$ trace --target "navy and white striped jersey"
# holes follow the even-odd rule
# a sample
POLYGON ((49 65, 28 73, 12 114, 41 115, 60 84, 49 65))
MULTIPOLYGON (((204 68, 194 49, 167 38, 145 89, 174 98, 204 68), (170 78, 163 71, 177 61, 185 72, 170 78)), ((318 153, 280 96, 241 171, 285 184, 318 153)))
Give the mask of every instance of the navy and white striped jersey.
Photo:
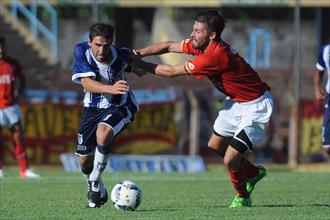
POLYGON ((320 71, 327 71, 328 76, 326 86, 326 91, 329 95, 330 91, 330 44, 325 44, 327 45, 322 46, 319 52, 318 59, 317 58, 316 68, 320 71))
MULTIPOLYGON (((87 42, 83 42, 76 45, 74 49, 74 63, 72 73, 72 81, 76 83, 80 84, 80 79, 85 77, 89 77, 97 81, 101 82, 105 84, 113 84, 119 80, 126 80, 124 75, 124 71, 128 66, 127 62, 129 58, 127 53, 128 51, 127 49, 123 49, 112 46, 111 47, 113 58, 110 64, 106 65, 99 62, 95 59, 89 46, 87 42)), ((120 106, 125 105, 129 107, 132 111, 138 111, 138 105, 136 100, 131 90, 124 95, 116 95, 101 93, 92 93, 85 90, 84 103, 84 107, 94 107, 102 109, 111 107, 112 106, 120 106)))

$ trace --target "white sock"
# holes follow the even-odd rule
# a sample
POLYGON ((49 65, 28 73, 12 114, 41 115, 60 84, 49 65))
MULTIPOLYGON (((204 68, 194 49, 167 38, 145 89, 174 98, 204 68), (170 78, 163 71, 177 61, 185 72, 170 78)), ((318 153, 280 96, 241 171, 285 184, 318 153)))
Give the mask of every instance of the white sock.
POLYGON ((101 197, 105 195, 105 188, 104 184, 102 180, 102 178, 100 175, 99 180, 99 187, 101 195, 101 197))
POLYGON ((89 181, 95 181, 99 180, 100 177, 106 167, 107 163, 110 153, 108 154, 103 154, 99 151, 98 146, 95 151, 94 162, 93 170, 89 176, 89 181))

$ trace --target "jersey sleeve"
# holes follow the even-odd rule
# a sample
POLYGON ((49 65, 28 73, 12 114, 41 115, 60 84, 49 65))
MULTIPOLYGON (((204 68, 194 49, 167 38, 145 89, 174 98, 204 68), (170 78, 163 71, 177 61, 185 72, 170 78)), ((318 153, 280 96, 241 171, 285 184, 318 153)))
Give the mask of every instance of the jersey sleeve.
POLYGON ((185 68, 186 72, 192 75, 195 75, 197 79, 199 79, 203 77, 203 76, 210 75, 217 73, 220 71, 219 66, 216 59, 214 57, 204 54, 198 55, 195 59, 188 61, 185 62, 185 68))
POLYGON ((94 79, 96 78, 96 76, 94 72, 90 66, 87 59, 86 54, 88 52, 86 48, 87 47, 82 44, 79 44, 75 46, 74 51, 74 62, 72 72, 72 80, 75 84, 76 83, 80 84, 80 79, 86 77, 90 77, 94 79))
POLYGON ((323 46, 319 51, 319 52, 316 65, 317 70, 322 71, 324 71, 326 68, 325 62, 323 58, 323 57, 325 46, 323 46))
POLYGON ((121 59, 123 62, 122 66, 122 70, 127 72, 131 72, 132 68, 132 66, 130 65, 133 61, 132 52, 129 48, 122 47, 117 50, 118 55, 121 59))
POLYGON ((192 39, 186 39, 181 42, 181 48, 184 54, 185 53, 189 55, 198 55, 202 54, 202 51, 200 50, 194 49, 192 45, 192 39))

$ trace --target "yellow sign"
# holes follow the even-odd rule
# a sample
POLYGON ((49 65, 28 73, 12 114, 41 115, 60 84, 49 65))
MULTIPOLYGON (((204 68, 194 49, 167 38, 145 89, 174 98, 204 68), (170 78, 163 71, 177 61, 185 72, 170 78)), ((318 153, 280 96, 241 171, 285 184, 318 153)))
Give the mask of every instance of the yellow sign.
MULTIPOLYGON (((22 122, 25 133, 25 141, 28 157, 30 162, 35 163, 50 164, 59 163, 59 155, 62 153, 74 153, 76 149, 77 131, 79 127, 82 111, 81 105, 71 105, 48 103, 41 103, 39 104, 26 104, 21 106, 21 110, 23 119, 22 122)), ((162 152, 169 153, 175 151, 176 136, 177 128, 174 118, 175 103, 164 103, 166 104, 144 105, 141 106, 140 112, 136 113, 134 122, 116 138, 113 148, 113 153, 144 154, 160 153, 162 152)), ((15 159, 14 149, 10 135, 8 130, 4 129, 4 147, 5 163, 14 163, 15 159)))

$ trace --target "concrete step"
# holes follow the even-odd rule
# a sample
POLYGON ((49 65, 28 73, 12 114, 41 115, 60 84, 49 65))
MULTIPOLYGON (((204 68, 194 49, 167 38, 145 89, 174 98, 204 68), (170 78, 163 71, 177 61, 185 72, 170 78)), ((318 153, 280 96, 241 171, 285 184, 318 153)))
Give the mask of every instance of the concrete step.
POLYGON ((11 28, 11 26, 3 22, 0 16, 0 36, 4 36, 6 39, 6 47, 7 55, 19 60, 22 66, 23 71, 26 76, 27 80, 27 89, 43 89, 50 90, 48 89, 56 90, 57 85, 60 81, 56 79, 56 74, 59 69, 56 65, 50 65, 43 59, 39 57, 37 51, 34 50, 31 45, 27 44, 17 31, 11 28))

